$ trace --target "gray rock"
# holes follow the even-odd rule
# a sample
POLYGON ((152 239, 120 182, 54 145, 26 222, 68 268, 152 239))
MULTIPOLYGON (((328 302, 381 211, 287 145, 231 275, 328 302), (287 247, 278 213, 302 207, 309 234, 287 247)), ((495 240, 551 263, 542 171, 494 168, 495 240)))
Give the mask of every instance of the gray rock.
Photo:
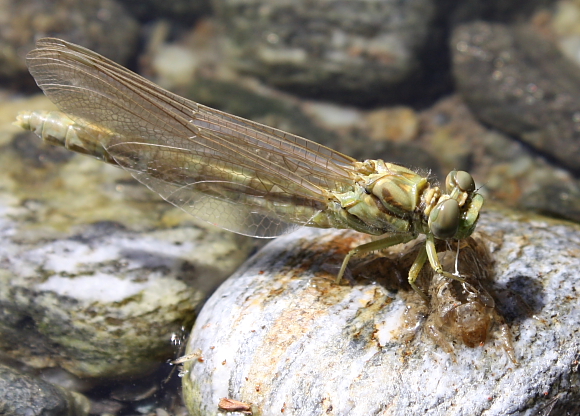
POLYGON ((223 0, 214 2, 217 13, 230 40, 231 52, 237 62, 237 67, 248 73, 259 76, 271 85, 310 95, 322 93, 327 97, 342 97, 352 103, 385 98, 388 94, 385 89, 399 84, 415 72, 419 64, 418 55, 426 42, 434 13, 434 7, 430 0, 395 1, 391 0, 356 1, 333 1, 321 2, 299 1, 284 2, 274 1, 223 0))
POLYGON ((185 0, 174 0, 170 1, 158 0, 120 0, 133 14, 138 15, 140 19, 147 20, 166 18, 172 19, 177 22, 180 21, 187 25, 191 25, 193 21, 201 15, 206 14, 210 11, 210 1, 206 0, 199 0, 195 1, 185 0))
POLYGON ((497 24, 479 22, 457 27, 451 40, 453 56, 453 70, 459 90, 476 115, 482 120, 500 130, 517 136, 534 148, 557 159, 565 167, 577 171, 580 164, 580 68, 562 55, 554 44, 528 26, 514 27, 497 24))
POLYGON ((44 239, 22 242, 16 227, 6 221, 0 221, 2 232, 0 283, 3 288, 0 298, 3 307, 0 316, 0 348, 12 357, 35 367, 61 366, 71 373, 84 377, 118 377, 148 373, 174 354, 170 340, 173 333, 179 333, 213 285, 234 268, 237 255, 233 241, 219 241, 199 228, 183 226, 176 229, 137 233, 129 231, 114 223, 98 223, 86 226, 68 238, 44 239), (16 239, 8 238, 13 233, 16 239))
POLYGON ((59 0, 48 2, 33 0, 16 1, 0 0, 0 48, 3 52, 0 56, 0 76, 11 78, 26 73, 25 55, 32 49, 37 38, 45 36, 60 37, 97 51, 122 64, 127 62, 134 52, 139 29, 136 21, 115 0, 95 0, 81 1, 59 0))
POLYGON ((448 331, 452 296, 438 294, 439 303, 421 307, 419 297, 396 280, 404 281, 408 268, 408 253, 416 246, 394 247, 384 260, 361 260, 352 266, 354 283, 337 286, 334 282, 335 272, 348 249, 368 239, 352 232, 304 229, 270 243, 215 292, 199 314, 186 350, 193 356, 185 365, 184 398, 192 415, 218 415, 218 403, 224 397, 248 404, 260 415, 313 415, 317 414, 350 415, 390 414, 403 415, 524 415, 549 414, 553 409, 577 413, 580 394, 578 363, 580 356, 580 303, 577 291, 580 265, 580 227, 541 217, 489 209, 482 213, 477 239, 484 242, 491 252, 489 261, 475 252, 466 266, 476 279, 486 280, 486 269, 495 274, 488 291, 494 299, 487 301, 481 288, 473 289, 482 297, 474 301, 487 309, 484 315, 472 316, 479 323, 486 319, 500 331, 488 334, 483 345, 467 346, 477 338, 467 331, 477 324, 448 331), (516 365, 509 356, 511 338, 516 365), (434 336, 433 327, 445 332, 434 336), (379 269, 370 266, 383 261, 379 269))
POLYGON ((0 364, 0 413, 4 416, 84 416, 89 414, 90 404, 89 400, 81 394, 69 391, 63 388, 17 371, 7 366, 0 364))
MULTIPOLYGON (((453 23, 462 23, 479 20, 502 22, 527 21, 531 19, 534 13, 536 13, 540 10, 546 10, 554 3, 553 0, 511 0, 507 1, 503 0, 465 0, 460 2, 450 2, 456 4, 450 19, 453 23)), ((439 2, 438 5, 442 10, 446 2, 439 2)))

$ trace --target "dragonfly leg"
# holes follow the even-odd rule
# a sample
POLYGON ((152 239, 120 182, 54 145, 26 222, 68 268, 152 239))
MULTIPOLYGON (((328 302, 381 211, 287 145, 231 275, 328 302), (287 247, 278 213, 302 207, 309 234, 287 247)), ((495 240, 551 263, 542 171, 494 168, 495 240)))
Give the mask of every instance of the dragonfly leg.
POLYGON ((426 243, 425 247, 430 264, 435 272, 436 273, 448 278, 450 278, 462 282, 466 280, 459 275, 450 273, 443 270, 442 266, 437 255, 434 238, 433 234, 427 234, 426 243))
POLYGON ((344 260, 335 282, 339 284, 343 276, 347 266, 351 258, 356 255, 369 252, 383 249, 402 243, 407 242, 416 237, 409 234, 393 234, 384 238, 364 244, 360 245, 349 251, 344 260))
POLYGON ((422 246, 417 257, 410 268, 408 277, 408 281, 411 287, 427 302, 430 301, 428 297, 420 288, 416 286, 415 282, 418 277, 420 272, 426 261, 428 257, 426 246, 422 246))

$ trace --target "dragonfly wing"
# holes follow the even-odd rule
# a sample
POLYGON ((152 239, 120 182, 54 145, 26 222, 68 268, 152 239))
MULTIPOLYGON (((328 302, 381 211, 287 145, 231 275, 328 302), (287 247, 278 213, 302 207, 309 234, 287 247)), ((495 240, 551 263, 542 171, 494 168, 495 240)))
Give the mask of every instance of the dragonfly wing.
POLYGON ((132 176, 171 203, 188 213, 212 224, 240 234, 258 237, 275 237, 292 231, 301 225, 305 224, 317 213, 326 208, 326 204, 313 194, 304 196, 306 192, 292 183, 288 183, 276 177, 271 178, 248 166, 241 166, 226 162, 224 157, 217 163, 215 153, 208 157, 177 147, 131 141, 114 135, 105 139, 108 151, 118 164, 130 172, 132 176))
MULTIPOLYGON (((133 176, 174 204, 198 216, 197 209, 185 207, 181 201, 205 201, 202 205, 210 206, 218 201, 222 210, 230 205, 238 210, 244 204, 246 222, 257 224, 256 216, 279 223, 306 223, 313 211, 325 209, 329 192, 344 192, 352 187, 351 175, 353 159, 308 140, 201 105, 168 92, 117 64, 87 49, 56 39, 41 39, 27 58, 30 71, 47 96, 63 111, 80 124, 102 132, 97 139, 119 165, 130 171, 133 176), (242 197, 236 196, 232 190, 246 193, 242 197), (299 206, 298 213, 292 213, 291 206, 299 206), (205 191, 209 199, 198 196, 205 191), (197 194, 186 198, 187 191, 197 194)), ((242 220, 234 216, 236 220, 211 220, 224 228, 257 236, 273 236, 268 227, 254 226, 233 230, 229 223, 242 220)))
POLYGON ((213 182, 196 183, 186 186, 180 186, 162 181, 144 173, 133 171, 133 176, 147 187, 161 195, 164 199, 193 216, 223 229, 245 235, 265 238, 276 237, 293 231, 309 220, 311 216, 317 214, 316 210, 304 211, 302 219, 293 217, 293 222, 284 221, 282 215, 273 215, 272 211, 260 206, 261 199, 242 192, 249 190, 241 188, 239 184, 223 182, 213 182), (231 197, 220 197, 219 192, 225 195, 229 192, 237 196, 237 201, 231 197))

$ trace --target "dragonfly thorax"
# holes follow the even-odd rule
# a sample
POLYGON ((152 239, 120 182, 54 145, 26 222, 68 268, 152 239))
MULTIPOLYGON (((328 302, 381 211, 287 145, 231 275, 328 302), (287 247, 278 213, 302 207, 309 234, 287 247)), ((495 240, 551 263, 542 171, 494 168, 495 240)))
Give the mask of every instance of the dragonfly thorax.
POLYGON ((408 220, 411 231, 416 234, 431 234, 440 239, 461 239, 469 236, 474 229, 483 200, 481 196, 475 192, 475 182, 469 173, 462 171, 452 171, 446 178, 446 193, 442 193, 439 187, 431 185, 427 178, 407 168, 381 161, 376 161, 377 173, 368 175, 369 180, 366 187, 367 191, 376 197, 384 209, 385 214, 408 220))

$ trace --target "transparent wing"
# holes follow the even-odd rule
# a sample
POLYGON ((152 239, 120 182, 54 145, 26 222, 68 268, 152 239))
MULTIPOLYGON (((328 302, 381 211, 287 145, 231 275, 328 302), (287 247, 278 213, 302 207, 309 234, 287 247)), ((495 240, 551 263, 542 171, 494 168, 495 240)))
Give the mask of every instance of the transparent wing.
POLYGON ((196 216, 229 230, 253 236, 272 237, 285 232, 296 224, 304 224, 316 213, 325 209, 329 192, 343 192, 351 188, 354 159, 303 138, 204 106, 171 93, 115 63, 85 48, 57 39, 46 38, 37 41, 37 48, 29 53, 26 64, 37 83, 54 103, 78 123, 106 133, 96 137, 118 164, 129 171, 138 180, 175 205, 196 216))

